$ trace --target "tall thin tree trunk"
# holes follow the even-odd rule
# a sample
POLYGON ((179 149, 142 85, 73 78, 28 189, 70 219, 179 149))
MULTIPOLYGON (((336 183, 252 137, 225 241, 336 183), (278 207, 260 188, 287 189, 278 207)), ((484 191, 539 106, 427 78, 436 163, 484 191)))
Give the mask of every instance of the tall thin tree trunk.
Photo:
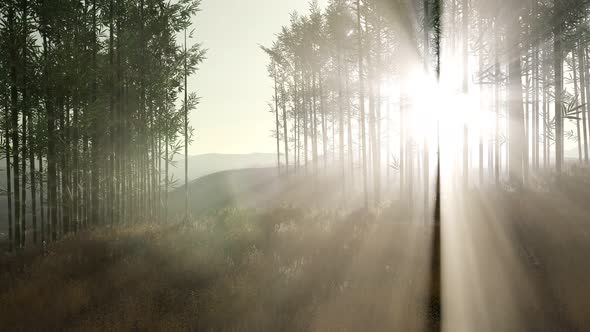
POLYGON ((58 219, 57 212, 57 174, 55 158, 55 110, 53 102, 53 96, 50 84, 49 67, 49 42, 47 37, 44 33, 43 38, 44 70, 45 96, 45 107, 47 111, 47 156, 48 170, 47 174, 48 190, 48 222, 51 226, 51 241, 57 241, 57 223, 58 219))
POLYGON ((350 79, 348 63, 346 63, 345 68, 346 75, 345 82, 346 99, 347 121, 347 136, 348 144, 347 142, 348 152, 348 156, 350 179, 351 187, 355 188, 354 187, 354 148, 353 144, 352 121, 352 109, 350 99, 350 79))
MULTIPOLYGON (((372 158, 369 158, 369 163, 372 167, 373 185, 373 200, 376 207, 380 202, 379 155, 380 147, 379 149, 376 129, 377 123, 376 115, 377 109, 377 104, 375 92, 375 83, 376 69, 371 55, 372 49, 368 23, 368 19, 365 19, 365 27, 367 36, 363 51, 367 54, 367 77, 369 105, 369 122, 368 120, 369 129, 370 149, 372 158)), ((376 31, 375 35, 379 35, 381 31, 376 31)))
POLYGON ((529 118, 530 110, 529 97, 530 99, 530 77, 529 73, 530 61, 529 52, 530 51, 526 50, 525 65, 525 74, 524 72, 525 80, 524 103, 524 118, 523 122, 524 126, 523 136, 524 139, 522 143, 523 147, 523 160, 522 164, 523 172, 523 178, 525 185, 528 181, 529 163, 529 143, 530 131, 529 126, 530 122, 529 118))
POLYGON ((386 186, 385 190, 388 191, 390 187, 391 175, 391 152, 392 154, 391 147, 391 103, 389 95, 386 100, 386 140, 386 149, 387 153, 386 158, 386 186))
POLYGON ((523 146, 525 142, 524 131, 523 102, 521 66, 520 61, 519 47, 515 46, 517 42, 513 40, 509 43, 509 47, 514 48, 514 53, 509 58, 509 73, 508 92, 509 108, 508 112, 509 124, 509 160, 509 174, 511 183, 519 188, 523 186, 523 177, 524 151, 523 146))
POLYGON ((40 232, 41 230, 41 241, 42 243, 46 241, 46 236, 48 229, 46 226, 46 219, 44 194, 43 175, 43 157, 40 151, 38 155, 39 171, 39 206, 41 227, 40 232))
POLYGON ((7 102, 7 104, 5 108, 4 119, 5 162, 6 168, 7 199, 7 211, 8 229, 9 251, 13 251, 15 243, 14 233, 13 226, 13 213, 12 196, 13 198, 12 188, 11 169, 12 167, 10 157, 11 148, 10 145, 10 132, 9 127, 10 107, 7 102))
MULTIPOLYGON (((99 194, 100 164, 100 141, 98 121, 93 121, 91 127, 92 136, 91 155, 91 179, 90 188, 91 186, 90 200, 92 204, 91 209, 91 224, 95 226, 99 224, 100 198, 99 194)), ((93 72, 98 70, 97 58, 98 52, 98 39, 99 37, 97 33, 97 7, 96 0, 93 0, 92 19, 92 36, 93 40, 92 45, 92 64, 93 72)), ((92 78, 92 102, 96 104, 98 91, 98 75, 93 73, 92 78)))
POLYGON ((296 69, 293 73, 294 92, 293 101, 293 116, 294 118, 293 123, 295 127, 293 129, 294 153, 294 168, 296 173, 299 172, 300 164, 300 131, 299 104, 298 81, 298 70, 296 69))
POLYGON ((114 40, 115 36, 114 31, 114 18, 115 14, 114 9, 114 0, 110 0, 109 3, 109 66, 109 114, 110 118, 109 133, 110 142, 109 143, 108 176, 108 190, 106 212, 107 210, 110 225, 114 227, 115 219, 114 221, 115 205, 114 199, 115 193, 115 144, 114 125, 116 121, 115 98, 116 98, 115 83, 115 67, 114 40))
POLYGON ((323 158, 323 162, 324 172, 327 168, 328 148, 327 120, 326 110, 323 89, 323 79, 321 69, 318 72, 318 90, 320 102, 320 114, 321 120, 320 118, 322 129, 322 142, 323 158))
POLYGON ((541 111, 540 102, 541 102, 540 97, 539 56, 540 48, 535 44, 533 51, 533 57, 534 76, 533 80, 534 86, 534 92, 533 123, 534 123, 533 138, 532 142, 533 146, 534 161, 533 162, 535 170, 538 170, 540 165, 540 151, 539 147, 540 143, 540 109, 541 111))
MULTIPOLYGON (((576 52, 572 50, 572 66, 574 85, 574 92, 575 104, 576 108, 580 106, 579 99, 578 82, 577 69, 576 52)), ((583 139, 581 135, 580 117, 577 115, 576 126, 576 133, 578 138, 577 140, 578 150, 578 154, 579 162, 582 162, 583 156, 582 147, 582 143, 583 139)))
MULTIPOLYGON (((282 106, 283 130, 285 158, 285 174, 289 175, 289 154, 288 137, 289 139, 288 133, 288 129, 287 106, 287 94, 285 90, 284 83, 282 83, 282 89, 281 87, 282 95, 282 100, 281 98, 282 106)), ((283 77, 283 82, 285 80, 283 77)))
POLYGON ((556 130, 555 128, 556 162, 556 170, 558 174, 562 172, 563 160, 563 138, 564 132, 563 128, 562 105, 563 77, 563 56, 562 35, 563 29, 559 24, 554 27, 554 40, 553 44, 554 60, 554 71, 555 89, 554 93, 555 97, 555 122, 556 130))
MULTIPOLYGON (((430 217, 430 182, 429 148, 428 133, 425 133, 423 139, 423 160, 424 168, 423 166, 424 190, 423 204, 424 214, 424 222, 426 223, 430 217)), ((430 2, 426 0, 423 1, 424 19, 423 27, 424 33, 423 39, 424 47, 424 70, 428 73, 430 69, 430 31, 431 20, 430 13, 430 2)))
POLYGON ((543 137, 543 150, 544 168, 547 169, 550 165, 551 160, 550 157, 550 141, 549 137, 551 129, 549 125, 550 123, 549 116, 550 118, 549 93, 549 87, 547 83, 549 78, 549 72, 547 64, 548 58, 548 53, 546 48, 543 53, 544 57, 543 66, 543 74, 544 78, 543 91, 543 120, 544 124, 543 129, 544 130, 543 137))
POLYGON ((80 169, 79 160, 79 128, 80 124, 79 119, 79 106, 76 99, 73 106, 73 118, 72 161, 73 166, 72 171, 72 184, 71 188, 72 196, 72 220, 74 231, 80 230, 81 223, 80 216, 80 200, 79 189, 81 185, 79 170, 80 169))
POLYGON ((168 207, 169 185, 169 138, 167 133, 169 128, 168 127, 168 121, 166 119, 166 123, 165 146, 165 177, 164 200, 164 222, 167 223, 168 221, 168 207))
POLYGON ((494 92, 495 106, 495 168, 495 181, 496 185, 500 184, 501 156, 501 146, 500 123, 500 113, 501 109, 500 100, 500 77, 501 73, 499 52, 500 54, 500 33, 498 25, 497 18, 495 23, 494 21, 494 52, 495 60, 494 58, 495 76, 494 92))
MULTIPOLYGON (((579 51, 583 59, 582 63, 584 64, 584 76, 585 93, 586 101, 584 109, 583 115, 585 115, 588 123, 586 126, 588 132, 586 140, 587 144, 585 145, 590 145, 589 140, 590 142, 590 106, 587 105, 590 101, 590 75, 588 72, 589 69, 588 54, 586 47, 582 47, 581 45, 578 47, 582 49, 579 51)), ((589 146, 586 150, 590 150, 589 146)))
POLYGON ((307 85, 309 83, 309 79, 305 73, 306 72, 302 72, 301 75, 303 78, 303 88, 302 86, 303 104, 302 106, 303 110, 303 156, 305 167, 305 173, 307 176, 307 160, 308 156, 307 131, 307 103, 309 99, 306 93, 306 91, 309 93, 309 89, 306 90, 307 85))
MULTIPOLYGON (((188 222, 188 198, 189 194, 188 183, 188 147, 189 143, 188 138, 188 86, 187 79, 188 81, 187 52, 187 41, 186 28, 184 34, 184 97, 184 143, 185 161, 184 165, 185 177, 185 196, 184 217, 186 222, 188 222)), ((143 11, 143 1, 142 3, 142 13, 143 11)))
POLYGON ((22 116, 21 120, 22 126, 22 154, 21 173, 22 177, 21 188, 22 200, 21 204, 22 224, 22 228, 21 232, 22 238, 21 243, 23 247, 26 246, 26 211, 27 193, 26 186, 27 182, 26 165, 26 161, 28 157, 27 146, 27 116, 30 111, 29 106, 27 83, 27 58, 28 16, 28 5, 27 0, 22 0, 22 39, 21 43, 22 51, 21 77, 22 81, 22 116))
POLYGON ((19 144, 18 121, 19 112, 18 111, 18 92, 17 87, 18 83, 17 74, 17 64, 18 58, 16 46, 17 48, 15 25, 14 10, 12 6, 8 7, 8 25, 10 30, 9 34, 10 42, 10 90, 11 110, 10 125, 12 144, 12 149, 13 179, 15 206, 14 205, 15 229, 14 237, 15 239, 15 247, 20 248, 23 246, 21 230, 22 230, 21 199, 20 173, 19 170, 19 144))
POLYGON ((275 126, 276 140, 277 162, 277 170, 279 174, 281 173, 280 152, 280 142, 279 119, 279 110, 278 106, 279 104, 278 95, 277 68, 276 63, 273 59, 274 82, 275 116, 275 126))
POLYGON ((345 195, 346 187, 346 180, 344 155, 345 155, 344 148, 344 112, 343 101, 342 72, 342 56, 340 52, 340 46, 339 42, 337 48, 339 51, 337 57, 337 77, 338 99, 338 117, 339 139, 339 161, 341 184, 341 188, 343 196, 345 195))
POLYGON ((62 228, 62 234, 67 235, 71 230, 71 221, 69 213, 70 200, 69 169, 69 125, 67 122, 67 118, 69 118, 69 107, 64 100, 64 96, 60 95, 59 100, 60 100, 59 105, 60 112, 59 123, 61 134, 60 140, 61 140, 60 162, 61 180, 61 187, 60 194, 61 198, 62 228))
POLYGON ((365 123, 365 109, 364 82, 363 59, 363 50, 361 18, 360 0, 357 0, 357 18, 358 40, 358 49, 359 51, 358 55, 359 87, 359 102, 360 122, 361 126, 360 130, 361 134, 361 145, 360 149, 362 152, 362 168, 363 184, 364 202, 364 206, 367 210, 369 206, 368 198, 367 177, 367 151, 365 123))
POLYGON ((578 42, 576 48, 578 56, 579 62, 580 84, 581 100, 580 100, 582 107, 581 111, 582 115, 583 138, 582 136, 583 145, 584 161, 588 163, 589 159, 588 134, 587 113, 588 108, 587 101, 587 96, 586 91, 587 87, 586 82, 586 64, 583 49, 581 42, 578 42))
POLYGON ((400 197, 403 197, 404 193, 405 183, 405 160, 406 162, 405 153, 405 120, 404 116, 405 110, 405 104, 404 93, 400 90, 399 103, 399 157, 399 175, 400 193, 400 197))
POLYGON ((311 107, 312 115, 311 119, 312 125, 312 149, 313 159, 314 175, 317 176, 318 172, 318 164, 319 160, 318 151, 318 144, 317 113, 317 87, 316 74, 315 70, 312 70, 312 109, 311 107))
MULTIPOLYGON (((31 188, 31 201, 33 236, 33 243, 37 245, 38 239, 37 216, 36 176, 35 167, 35 156, 34 149, 30 145, 29 156, 29 168, 31 188)), ((28 133, 30 142, 33 143, 33 125, 32 116, 29 110, 29 131, 28 133)))
MULTIPOLYGON (((469 0, 462 0, 462 4, 461 8, 462 12, 462 72, 463 76, 462 81, 462 90, 463 94, 467 95, 469 91, 468 72, 468 63, 469 23, 469 0)), ((469 129, 467 123, 465 123, 463 133, 463 183, 466 188, 469 181, 469 129)))
MULTIPOLYGON (((479 185, 483 187, 484 179, 484 129, 480 120, 479 127, 479 165, 479 185)), ((486 104, 485 106, 484 100, 485 92, 483 84, 480 84, 480 90, 479 88, 480 96, 479 100, 480 102, 480 108, 478 112, 481 114, 485 114, 486 104)), ((478 65, 480 73, 484 71, 484 55, 483 48, 480 48, 479 53, 479 61, 478 65)), ((479 17, 478 21, 478 25, 480 29, 480 33, 483 33, 483 19, 479 17)))

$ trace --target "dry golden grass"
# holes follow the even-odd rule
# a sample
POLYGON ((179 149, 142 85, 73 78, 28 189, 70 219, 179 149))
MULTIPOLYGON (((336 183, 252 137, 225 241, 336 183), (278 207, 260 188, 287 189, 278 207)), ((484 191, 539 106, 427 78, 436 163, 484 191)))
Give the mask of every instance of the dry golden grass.
POLYGON ((292 209, 279 209, 268 212, 241 210, 224 210, 189 227, 153 225, 86 232, 51 245, 46 255, 30 252, 18 257, 5 257, 0 264, 5 272, 0 275, 0 326, 8 330, 152 330, 159 331, 182 330, 217 331, 357 331, 363 327, 385 330, 392 328, 417 327, 423 322, 424 290, 424 273, 407 274, 407 265, 423 271, 426 267, 426 251, 407 251, 411 247, 423 247, 429 236, 421 227, 409 224, 376 221, 376 217, 360 213, 342 217, 328 212, 308 212, 292 209), (409 310, 405 301, 396 306, 396 289, 401 289, 414 299, 415 309, 409 310))
MULTIPOLYGON (((268 211, 225 209, 190 225, 141 225, 84 232, 50 245, 46 253, 32 250, 13 256, 0 256, 0 330, 15 331, 63 330, 78 331, 115 331, 138 330, 161 331, 187 330, 198 331, 419 331, 427 329, 430 239, 430 225, 409 222, 400 207, 393 206, 374 215, 362 211, 344 215, 329 211, 282 208, 268 211)), ((467 308, 481 312, 487 325, 477 330, 485 331, 502 326, 556 331, 585 330, 590 326, 590 285, 587 281, 590 271, 590 262, 585 256, 590 250, 590 226, 588 209, 569 198, 570 192, 519 195, 480 192, 469 196, 464 214, 473 238, 460 238, 469 250, 486 249, 482 252, 465 253, 480 260, 474 286, 485 296, 482 308, 467 308), (499 242, 490 233, 501 229, 508 237, 499 242), (504 257, 503 244, 513 247, 515 257, 504 257), (516 265, 523 279, 512 273, 507 261, 516 265), (508 306, 500 300, 501 293, 515 304, 508 306), (500 317, 512 318, 516 323, 501 322, 500 317)))

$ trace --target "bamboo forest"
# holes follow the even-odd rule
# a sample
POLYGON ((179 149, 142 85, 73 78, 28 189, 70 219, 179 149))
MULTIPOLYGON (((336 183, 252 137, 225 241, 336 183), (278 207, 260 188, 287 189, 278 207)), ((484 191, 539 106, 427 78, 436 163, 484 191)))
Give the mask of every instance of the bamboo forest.
POLYGON ((590 0, 0 0, 0 331, 590 331, 590 263, 586 255, 590 250, 590 0))

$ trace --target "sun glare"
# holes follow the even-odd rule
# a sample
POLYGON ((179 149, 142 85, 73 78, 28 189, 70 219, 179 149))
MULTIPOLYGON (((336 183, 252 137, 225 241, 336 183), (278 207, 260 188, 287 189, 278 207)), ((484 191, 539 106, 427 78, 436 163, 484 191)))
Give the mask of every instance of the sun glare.
POLYGON ((486 92, 474 87, 467 94, 457 90, 456 77, 452 76, 443 77, 442 82, 437 82, 436 78, 430 75, 420 68, 414 68, 402 79, 383 82, 382 90, 387 96, 392 97, 403 104, 400 108, 407 123, 406 128, 408 137, 420 148, 427 144, 431 154, 434 158, 437 145, 441 150, 441 162, 445 164, 444 168, 450 171, 454 167, 458 166, 459 157, 463 148, 465 131, 467 127, 469 146, 475 146, 495 130, 495 114, 486 108, 481 102, 482 94, 486 92))

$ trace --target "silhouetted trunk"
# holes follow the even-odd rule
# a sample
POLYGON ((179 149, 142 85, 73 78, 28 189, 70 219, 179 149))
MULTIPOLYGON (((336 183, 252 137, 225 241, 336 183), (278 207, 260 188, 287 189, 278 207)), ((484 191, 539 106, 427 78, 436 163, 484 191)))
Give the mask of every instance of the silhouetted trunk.
MULTIPOLYGON (((124 55, 121 45, 122 34, 121 29, 121 15, 120 2, 117 0, 117 18, 115 27, 116 35, 116 55, 115 74, 114 93, 116 102, 114 110, 114 117, 112 136, 113 161, 113 199, 112 203, 113 217, 112 223, 119 225, 121 221, 120 214, 121 212, 120 207, 123 198, 121 194, 121 183, 123 179, 123 175, 121 171, 122 153, 121 149, 122 145, 122 125, 124 110, 123 92, 125 75, 125 68, 122 67, 121 62, 124 55)), ((144 144, 149 148, 151 137, 148 137, 144 144)), ((151 217, 151 203, 146 210, 151 217)), ((147 164, 145 170, 149 175, 150 166, 151 165, 147 164)), ((145 153, 149 156, 149 150, 145 153)))
POLYGON ((543 129, 544 129, 543 136, 543 152, 544 168, 547 169, 550 165, 551 158, 550 157, 550 140, 549 138, 551 134, 550 121, 549 116, 550 118, 549 93, 549 88, 548 84, 549 74, 549 68, 547 64, 549 57, 546 47, 543 51, 543 69, 542 67, 544 85, 543 83, 543 120, 544 124, 543 129))
POLYGON ((83 188, 81 188, 82 192, 81 191, 82 199, 81 216, 84 227, 88 227, 89 223, 90 213, 89 209, 90 207, 90 173, 89 162, 91 158, 89 146, 89 137, 87 134, 83 134, 82 142, 82 154, 83 158, 82 165, 83 188))
POLYGON ((22 178, 21 187, 21 192, 22 196, 21 203, 22 227, 21 233, 22 237, 21 243, 23 247, 26 246, 26 232, 27 228, 26 223, 26 210, 27 192, 26 188, 27 180, 27 176, 26 161, 28 157, 27 146, 27 116, 29 112, 29 105, 27 83, 27 45, 28 29, 27 25, 28 15, 28 5, 27 0, 22 0, 21 4, 22 6, 22 21, 21 44, 22 52, 21 75, 22 83, 21 87, 22 101, 22 112, 21 116, 22 134, 22 151, 21 174, 22 178))
POLYGON ((166 129, 165 140, 165 177, 164 200, 164 222, 168 223, 168 205, 169 183, 169 146, 168 127, 168 123, 167 119, 165 120, 166 126, 165 124, 166 129))
POLYGON ((73 108, 73 124, 72 128, 73 132, 72 147, 72 164, 73 166, 71 171, 72 175, 72 182, 71 186, 72 198, 72 222, 74 231, 79 231, 81 222, 80 217, 80 212, 79 189, 81 185, 79 173, 80 169, 79 160, 79 125, 80 127, 79 118, 79 106, 76 96, 73 108))
POLYGON ((47 155, 48 171, 47 175, 48 189, 48 221, 51 226, 51 239, 56 242, 57 238, 57 223, 58 219, 57 208, 57 174, 55 158, 55 111, 53 103, 53 96, 50 84, 49 67, 49 42, 47 36, 43 35, 44 69, 45 90, 45 107, 47 111, 47 155))
MULTIPOLYGON (((579 51, 583 59, 582 63, 584 64, 584 75, 585 95, 586 99, 583 115, 585 115, 587 120, 588 124, 586 125, 588 133, 587 134, 586 145, 590 145, 589 140, 590 142, 590 106, 587 105, 590 101, 590 75, 588 72, 589 68, 589 64, 588 59, 589 59, 586 47, 582 47, 581 45, 579 46, 580 50, 579 51)), ((586 150, 590 150, 589 146, 586 150)))
POLYGON ((10 90, 11 110, 10 125, 12 144, 12 151, 13 179, 15 206, 14 205, 15 229, 14 237, 15 239, 15 246, 19 248, 23 247, 21 229, 22 231, 22 218, 21 193, 19 164, 19 147, 18 118, 19 114, 18 109, 18 92, 17 88, 18 84, 17 73, 18 54, 17 50, 16 29, 14 10, 13 6, 9 6, 7 18, 9 30, 10 46, 8 51, 10 55, 10 90))
POLYGON ((7 102, 7 105, 5 106, 4 121, 4 133, 5 153, 6 177, 7 203, 7 213, 8 229, 9 251, 13 251, 15 243, 14 233, 13 226, 13 214, 12 199, 13 195, 12 190, 11 167, 12 168, 10 156, 11 149, 10 144, 9 118, 10 116, 10 107, 7 102))
POLYGON ((65 235, 72 231, 71 227, 70 210, 70 194, 69 173, 69 169, 68 165, 69 161, 69 137, 68 133, 69 127, 67 120, 69 117, 69 110, 67 105, 65 105, 64 96, 60 95, 58 99, 59 101, 58 107, 60 111, 59 126, 61 130, 60 159, 61 183, 61 187, 60 194, 61 198, 62 230, 62 234, 65 235))
MULTIPOLYGON (((428 133, 424 133, 423 142, 423 174, 424 182, 423 186, 424 194, 423 200, 424 218, 424 222, 426 223, 430 217, 430 185, 429 181, 430 175, 428 133)), ((428 75, 430 64, 430 44, 429 40, 430 36, 430 27, 431 23, 430 10, 430 4, 428 0, 424 0, 423 5, 424 14, 423 33, 424 53, 423 57, 425 70, 428 75)))
POLYGON ((115 79, 114 44, 114 19, 115 15, 114 8, 114 0, 110 0, 109 3, 109 66, 109 92, 110 96, 109 107, 110 124, 109 129, 110 144, 109 149, 108 176, 108 191, 106 205, 110 225, 113 226, 115 221, 114 218, 115 201, 114 203, 115 187, 115 148, 114 125, 116 121, 115 98, 115 79))
POLYGON ((524 103, 524 118, 523 123, 524 129, 522 134, 523 138, 522 144, 523 154, 522 152, 523 158, 522 166, 523 170, 523 179, 525 186, 528 181, 529 163, 529 139, 530 133, 529 126, 530 122, 529 120, 530 106, 529 102, 530 94, 530 73, 529 75, 530 61, 529 52, 527 48, 526 53, 524 66, 525 70, 524 76, 525 80, 524 103))
MULTIPOLYGON (((185 186, 184 190, 185 192, 185 196, 184 217, 186 222, 188 222, 188 198, 189 194, 188 189, 188 147, 189 143, 188 138, 188 78, 187 55, 187 41, 186 28, 184 31, 184 147, 185 157, 184 166, 185 186)), ((143 0, 141 5, 143 13, 143 0)), ((285 130, 285 140, 287 138, 285 130)), ((287 163, 287 169, 288 167, 288 161, 287 163)))
MULTIPOLYGON (((96 226, 99 222, 100 200, 99 194, 100 164, 100 144, 101 144, 99 132, 100 129, 97 120, 92 121, 91 130, 92 134, 91 155, 91 185, 90 183, 91 191, 91 223, 96 226)), ((98 91, 98 75, 95 73, 98 69, 97 59, 98 51, 97 18, 97 7, 96 0, 93 0, 92 19, 92 36, 93 40, 92 45, 92 66, 93 70, 92 79, 92 102, 96 104, 98 91)))
MULTIPOLYGON (((30 186, 31 186, 31 210, 32 216, 33 238, 33 243, 37 245, 38 239, 37 216, 37 197, 36 182, 37 180, 35 168, 35 156, 34 149, 30 145, 29 156, 28 154, 29 160, 30 186)), ((28 115, 29 121, 29 128, 28 130, 29 140, 32 144, 34 138, 33 137, 33 126, 32 115, 30 110, 28 115)))
POLYGON ((41 230, 40 228, 41 236, 41 241, 42 243, 46 241, 46 236, 48 229, 46 226, 46 220, 44 192, 44 188, 43 179, 44 179, 43 172, 43 159, 42 152, 39 152, 38 156, 39 170, 39 208, 40 216, 41 230))

